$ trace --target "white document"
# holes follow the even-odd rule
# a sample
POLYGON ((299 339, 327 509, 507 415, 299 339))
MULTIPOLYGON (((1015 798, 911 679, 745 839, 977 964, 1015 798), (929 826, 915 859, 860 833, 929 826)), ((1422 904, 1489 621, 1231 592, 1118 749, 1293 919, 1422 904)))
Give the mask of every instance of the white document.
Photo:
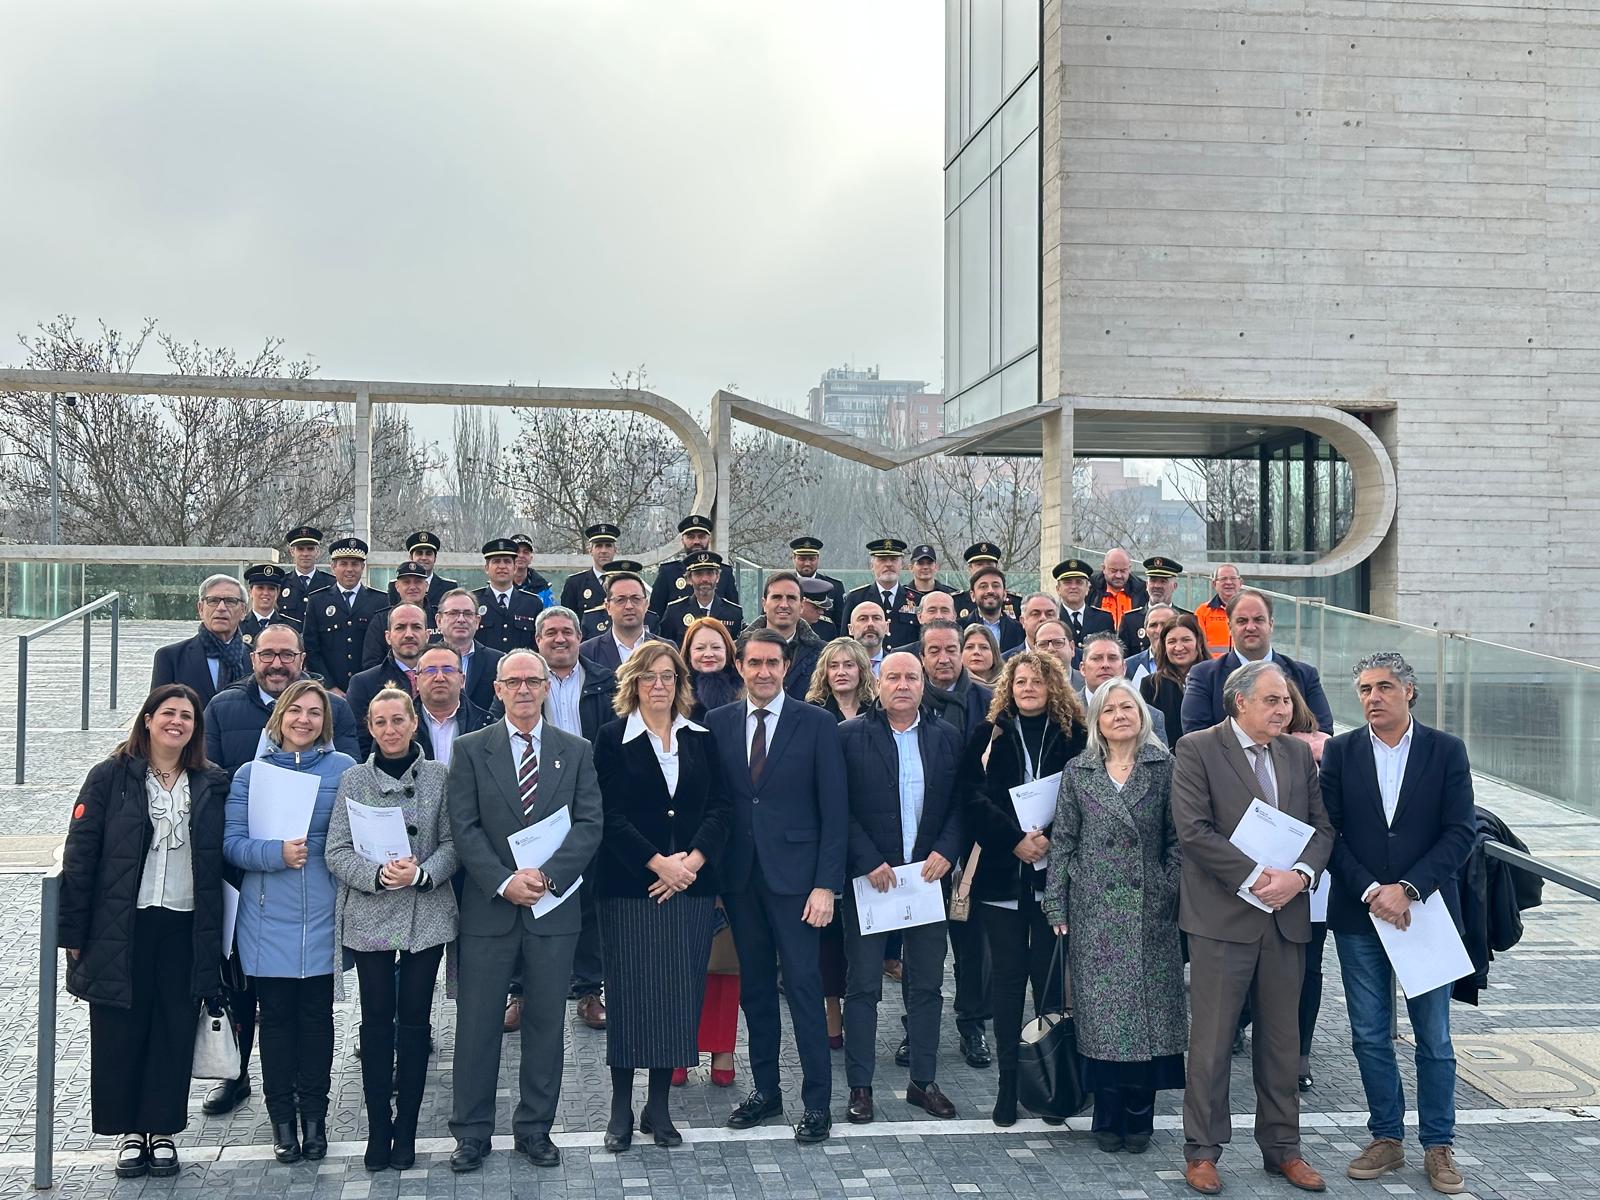
POLYGON ((917 862, 894 868, 895 884, 886 892, 879 892, 865 875, 852 878, 860 930, 863 935, 888 932, 942 921, 946 918, 941 883, 937 881, 923 881, 921 874, 926 862, 917 862))
POLYGON ((397 807, 371 806, 347 799, 347 807, 353 848, 365 860, 378 866, 411 856, 412 851, 403 810, 397 807))
POLYGON ((1326 923, 1328 916, 1329 895, 1331 887, 1331 872, 1325 870, 1320 877, 1318 882, 1311 894, 1311 922, 1316 923, 1326 923))
POLYGON ((1413 902, 1409 907, 1410 923, 1405 932, 1374 915, 1368 914, 1391 963, 1403 992, 1408 999, 1416 998, 1447 984, 1451 984, 1472 972, 1472 962, 1441 894, 1436 892, 1424 902, 1413 902))
MULTIPOLYGON (((558 851, 572 829, 570 811, 563 807, 542 820, 511 835, 508 840, 518 869, 542 869, 546 862, 558 851)), ((531 907, 536 919, 553 911, 578 890, 582 880, 581 874, 561 895, 548 892, 531 907)))
POLYGON ((223 938, 222 942, 224 959, 231 958, 234 952, 233 944, 240 898, 240 893, 234 886, 223 881, 223 938))
MULTIPOLYGON (((1010 788, 1010 795, 1020 826, 1030 832, 1041 830, 1053 822, 1056 811, 1061 781, 1061 772, 1010 788)), ((1033 863, 1035 871, 1044 871, 1048 865, 1048 857, 1033 863)))
MULTIPOLYGON (((1315 832, 1313 827, 1257 799, 1253 799, 1229 841, 1260 866, 1287 871, 1298 861, 1315 832)), ((1241 899, 1264 911, 1274 911, 1242 886, 1237 892, 1241 899)))
POLYGON ((248 832, 251 839, 296 841, 307 836, 315 806, 320 779, 317 775, 290 770, 265 761, 257 760, 252 763, 248 795, 248 832))

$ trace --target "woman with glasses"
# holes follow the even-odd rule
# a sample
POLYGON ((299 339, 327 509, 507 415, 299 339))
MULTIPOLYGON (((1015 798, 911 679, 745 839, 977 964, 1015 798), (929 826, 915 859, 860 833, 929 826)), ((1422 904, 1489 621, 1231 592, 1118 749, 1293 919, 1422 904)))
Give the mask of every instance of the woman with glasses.
POLYGON ((697 1034, 714 929, 716 884, 711 868, 727 841, 732 825, 732 805, 721 792, 711 734, 686 718, 693 702, 688 670, 677 650, 667 643, 646 642, 618 670, 614 707, 619 717, 597 733, 594 755, 605 812, 604 835, 595 865, 608 997, 607 1060, 612 1075, 612 1103, 603 1146, 614 1154, 630 1148, 634 1126, 632 1096, 635 1070, 648 1071, 647 1099, 638 1129, 666 1148, 683 1141, 668 1115, 672 1070, 698 1061, 697 1034))
MULTIPOLYGON (((369 1129, 363 1161, 366 1170, 408 1169, 415 1164, 415 1137, 429 1054, 429 1018, 440 960, 457 933, 457 905, 450 881, 458 864, 445 805, 446 766, 425 758, 414 739, 419 723, 410 696, 390 685, 379 691, 367 708, 366 721, 373 744, 372 757, 342 774, 329 826, 326 862, 339 884, 334 923, 336 947, 354 958, 361 998, 362 1081, 369 1129), (357 851, 351 832, 351 805, 402 811, 410 853, 379 865, 357 851), (391 1088, 395 1089, 395 1111, 390 1108, 391 1088)), ((344 1000, 343 972, 335 971, 336 998, 344 1000)))

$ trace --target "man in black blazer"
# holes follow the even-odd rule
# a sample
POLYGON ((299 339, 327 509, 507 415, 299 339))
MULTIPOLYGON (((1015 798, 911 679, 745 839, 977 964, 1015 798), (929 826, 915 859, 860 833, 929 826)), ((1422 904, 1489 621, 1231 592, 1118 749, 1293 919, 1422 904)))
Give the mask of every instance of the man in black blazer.
POLYGON ((803 1074, 803 1116, 794 1128, 797 1142, 813 1144, 830 1136, 831 1064, 819 966, 820 933, 832 920, 835 892, 845 888, 848 818, 844 764, 836 722, 825 710, 785 696, 783 682, 790 648, 779 633, 763 629, 746 631, 737 649, 738 668, 746 688, 746 699, 710 711, 705 722, 716 741, 724 791, 734 805, 734 829, 719 869, 725 905, 740 961, 742 1007, 747 1024, 754 1088, 728 1119, 729 1128, 746 1129, 782 1112, 778 1062, 781 1030, 778 1006, 777 967, 781 959, 785 991, 803 1074))
POLYGON ((285 537, 293 565, 281 586, 278 609, 286 617, 297 622, 302 629, 305 623, 307 597, 312 593, 335 584, 333 575, 317 566, 323 536, 321 531, 307 524, 289 530, 285 537))
POLYGON ((1149 638, 1146 626, 1148 613, 1158 606, 1171 607, 1175 613, 1189 612, 1172 604, 1178 578, 1183 572, 1182 564, 1167 556, 1153 556, 1142 561, 1146 576, 1146 601, 1141 605, 1131 610, 1122 617, 1117 630, 1129 659, 1149 649, 1149 638))
MULTIPOLYGON (((388 588, 390 609, 401 604, 416 605, 424 614, 426 630, 431 638, 437 627, 436 616, 437 601, 430 599, 426 572, 420 563, 406 562, 399 565, 394 582, 388 588)), ((388 623, 386 615, 383 620, 375 620, 369 623, 362 653, 362 669, 366 670, 383 662, 388 653, 387 629, 388 623)))
POLYGON ((820 553, 824 547, 823 539, 810 535, 793 538, 789 543, 794 571, 803 580, 814 579, 829 585, 827 591, 815 593, 831 601, 827 611, 834 616, 842 612, 845 601, 845 589, 842 581, 820 572, 820 553))
POLYGON ((192 687, 204 705, 219 691, 251 673, 250 649, 238 632, 246 607, 244 589, 235 577, 216 573, 206 579, 199 590, 197 613, 200 619, 200 630, 188 639, 159 648, 154 657, 151 688, 175 682, 192 687))
MULTIPOLYGON (((883 893, 895 886, 895 867, 922 861, 921 879, 932 882, 944 879, 963 852, 963 825, 956 783, 964 740, 956 727, 941 720, 920 720, 925 678, 917 655, 902 651, 885 655, 879 673, 879 706, 839 725, 846 768, 850 838, 847 875, 866 876, 872 887, 883 893)), ((942 1119, 956 1116, 955 1106, 935 1083, 942 1005, 940 987, 945 965, 946 922, 942 920, 902 930, 903 989, 910 1063, 906 1102, 942 1119)), ((845 891, 846 991, 843 1016, 849 1097, 848 1120, 858 1124, 872 1121, 878 1007, 883 991, 882 967, 890 932, 863 932, 852 886, 845 891)))
POLYGON ((963 626, 979 623, 987 625, 995 635, 1003 653, 1025 643, 1026 633, 1021 623, 1007 612, 1006 607, 1010 602, 1004 573, 993 563, 980 566, 973 571, 970 582, 971 607, 964 607, 958 610, 958 619, 963 626))
POLYGON ((867 544, 873 582, 851 590, 844 598, 842 609, 836 609, 832 615, 838 629, 847 629, 856 604, 869 601, 879 604, 883 608, 891 629, 902 627, 890 640, 896 642, 914 640, 916 635, 915 607, 918 597, 914 590, 901 578, 907 544, 899 538, 884 537, 867 544))
POLYGON ((584 531, 592 564, 592 568, 570 574, 564 581, 559 605, 580 614, 600 601, 603 595, 603 569, 616 557, 620 528, 615 523, 601 522, 588 526, 584 531))
POLYGON ((464 693, 475 706, 487 713, 496 702, 493 684, 501 653, 477 641, 476 636, 480 626, 477 596, 463 588, 457 588, 442 596, 435 616, 441 641, 455 650, 460 658, 464 676, 464 693))
POLYGON ((482 728, 492 722, 489 714, 472 703, 464 694, 464 677, 457 652, 445 644, 436 644, 422 651, 416 665, 417 695, 416 704, 418 723, 416 739, 425 758, 449 765, 457 738, 482 728))
MULTIPOLYGON (((1347 1168, 1350 1178, 1372 1179, 1404 1165, 1404 1095, 1390 1034, 1393 993, 1392 968, 1373 926, 1373 918, 1406 929, 1415 905, 1439 897, 1459 930, 1462 926, 1457 879, 1474 848, 1476 825, 1471 770, 1463 741, 1412 719, 1416 690, 1413 670, 1398 653, 1384 652, 1366 656, 1355 668, 1355 686, 1368 724, 1328 740, 1322 756, 1320 789, 1336 837, 1329 866, 1334 876, 1327 923, 1337 942, 1355 1052, 1369 1109, 1370 1144, 1347 1168)), ((1449 1032, 1450 984, 1406 1000, 1416 1041, 1417 1107, 1425 1170, 1436 1191, 1457 1192, 1464 1186, 1453 1159, 1455 1060, 1449 1032)))
POLYGON ((1077 667, 1081 659, 1081 648, 1084 641, 1091 633, 1115 631, 1115 620, 1108 611, 1087 603, 1092 569, 1086 561, 1073 557, 1056 564, 1052 573, 1056 586, 1058 615, 1066 627, 1075 648, 1072 666, 1077 667))
POLYGON ((730 637, 737 639, 744 624, 742 607, 722 597, 717 590, 721 574, 726 568, 716 551, 695 551, 685 557, 686 577, 689 587, 686 593, 670 602, 658 625, 658 635, 676 647, 680 646, 687 627, 693 620, 703 617, 714 617, 727 627, 730 637))
POLYGON ((352 676, 360 671, 368 625, 388 610, 386 593, 363 583, 368 552, 367 542, 350 536, 329 544, 335 583, 307 596, 304 629, 308 670, 321 677, 328 688, 343 695, 352 676))
MULTIPOLYGON (((703 514, 691 514, 679 522, 678 528, 684 556, 667 560, 658 565, 656 577, 650 592, 648 608, 651 614, 658 619, 665 614, 667 605, 686 591, 688 586, 685 576, 686 556, 711 548, 712 520, 703 514)), ((717 594, 735 604, 740 603, 736 573, 730 569, 719 577, 717 594)))
POLYGON ((1333 734, 1333 716, 1316 667, 1296 661, 1272 648, 1272 606, 1270 598, 1255 589, 1242 589, 1227 606, 1232 648, 1218 658, 1202 661, 1191 669, 1186 683, 1181 711, 1184 735, 1213 726, 1227 717, 1223 702, 1223 685, 1228 676, 1246 661, 1270 660, 1279 666, 1296 685, 1323 733, 1333 734))
POLYGON ((608 572, 605 583, 607 624, 602 630, 580 644, 579 651, 581 656, 613 672, 620 668, 625 658, 646 641, 659 640, 649 632, 646 623, 647 596, 642 577, 633 570, 608 572))
POLYGON ((401 603, 420 603, 429 617, 429 626, 433 626, 433 616, 442 597, 459 586, 457 581, 440 576, 435 571, 436 559, 441 546, 439 535, 428 531, 418 531, 408 535, 405 542, 409 558, 397 573, 396 582, 389 586, 390 605, 401 603), (421 597, 414 597, 396 586, 400 577, 409 563, 418 566, 425 586, 421 597))
POLYGON ((384 687, 392 686, 414 697, 416 693, 416 671, 419 657, 426 644, 427 631, 424 610, 418 605, 402 604, 390 608, 384 616, 387 654, 377 665, 351 676, 345 697, 356 720, 362 760, 371 755, 373 743, 366 721, 366 713, 371 701, 384 687))

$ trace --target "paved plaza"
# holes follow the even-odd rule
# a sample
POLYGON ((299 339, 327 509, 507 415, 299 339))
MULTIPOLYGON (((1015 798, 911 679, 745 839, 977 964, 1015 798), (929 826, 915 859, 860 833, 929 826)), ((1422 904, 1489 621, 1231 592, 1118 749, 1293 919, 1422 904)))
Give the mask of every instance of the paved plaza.
MULTIPOLYGON (((740 1054, 735 1088, 712 1088, 703 1067, 674 1095, 675 1115, 687 1141, 675 1151, 641 1147, 616 1157, 599 1149, 609 1098, 603 1039, 568 1014, 568 1054, 557 1140, 565 1155, 560 1169, 536 1171, 501 1138, 482 1173, 452 1176, 446 1123, 453 1042, 453 1006, 441 995, 433 1015, 439 1051, 431 1067, 416 1169, 370 1175, 361 1168, 362 1112, 358 1063, 351 1054, 358 1013, 354 1001, 338 1006, 331 1153, 326 1162, 285 1168, 272 1162, 257 1062, 252 1065, 256 1095, 229 1118, 201 1118, 196 1085, 191 1126, 177 1140, 186 1167, 176 1179, 118 1182, 111 1174, 112 1147, 89 1131, 86 1008, 61 992, 56 1055, 56 1188, 58 1195, 370 1198, 539 1196, 540 1200, 817 1200, 953 1196, 1176 1197, 1190 1194, 1182 1179, 1178 1093, 1160 1095, 1155 1141, 1144 1156, 1101 1155, 1087 1135, 1087 1115, 1060 1130, 1029 1119, 1004 1132, 989 1124, 996 1072, 968 1068, 948 1034, 940 1060, 940 1082, 956 1104, 960 1119, 943 1123, 903 1104, 904 1072, 892 1062, 901 1004, 890 989, 880 1023, 877 1124, 855 1128, 844 1123, 843 1054, 835 1055, 834 1140, 820 1147, 798 1148, 782 1124, 740 1134, 720 1127, 749 1084, 747 1062, 740 1054)), ((1460 1064, 1458 1156, 1476 1198, 1600 1197, 1600 905, 1548 886, 1545 906, 1528 914, 1524 942, 1497 962, 1481 1008, 1455 1006, 1452 1019, 1460 1064)), ((0 1198, 32 1192, 40 871, 50 863, 83 773, 115 740, 145 691, 153 647, 189 635, 192 625, 130 622, 124 626, 121 711, 105 709, 105 670, 98 669, 89 733, 77 731, 77 633, 70 630, 34 649, 31 681, 27 785, 11 785, 13 758, 0 756, 0 990, 0 1198)), ((1364 1106, 1350 1048, 1335 948, 1329 943, 1325 998, 1313 1058, 1317 1086, 1302 1098, 1306 1157, 1327 1176, 1332 1194, 1374 1196, 1430 1194, 1414 1141, 1407 1170, 1370 1184, 1344 1179, 1343 1165, 1365 1143, 1364 1106)), ((1600 822, 1481 779, 1478 799, 1507 820, 1534 852, 1589 875, 1600 869, 1600 822)), ((1253 1101, 1245 1059, 1233 1074, 1237 1141, 1221 1161, 1228 1197, 1291 1196, 1292 1187, 1262 1174, 1248 1128, 1253 1101)), ((15 728, 15 622, 0 622, 0 728, 15 728)), ((500 1123, 507 1134, 518 1041, 508 1036, 502 1068, 500 1123)), ((792 1053, 785 1062, 785 1096, 796 1100, 799 1074, 792 1053)), ((95 654, 104 663, 107 630, 97 624, 95 654)), ((1402 1045, 1402 1071, 1411 1096, 1414 1074, 1402 1045)))

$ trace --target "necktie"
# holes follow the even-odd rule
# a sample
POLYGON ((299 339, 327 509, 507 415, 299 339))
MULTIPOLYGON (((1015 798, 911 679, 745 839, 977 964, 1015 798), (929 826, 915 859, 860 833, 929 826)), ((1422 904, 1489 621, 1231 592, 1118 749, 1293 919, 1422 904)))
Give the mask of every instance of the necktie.
POLYGON ((403 668, 405 674, 408 682, 408 686, 412 694, 416 695, 416 674, 414 670, 410 668, 403 668))
POLYGON ((1075 644, 1081 642, 1082 638, 1082 615, 1079 613, 1069 613, 1069 619, 1071 624, 1074 642, 1075 644))
POLYGON ((749 767, 752 785, 758 785, 765 766, 767 746, 765 720, 770 714, 765 708, 756 708, 752 714, 756 719, 757 724, 752 741, 749 756, 749 767))
POLYGON ((347 609, 353 611, 355 596, 355 592, 352 590, 343 592, 347 609))
POLYGON ((1256 745, 1251 747, 1256 778, 1262 790, 1264 799, 1275 808, 1279 806, 1272 779, 1268 772, 1268 764, 1269 746, 1256 745))
POLYGON ((892 612, 891 603, 891 592, 887 590, 882 592, 882 604, 886 615, 892 612))
POLYGON ((524 824, 527 823, 536 804, 539 768, 537 758, 534 752, 531 735, 518 735, 524 743, 524 749, 519 762, 518 775, 519 797, 524 824))
POLYGON ((503 593, 498 595, 498 602, 501 609, 508 609, 509 593, 503 593))

